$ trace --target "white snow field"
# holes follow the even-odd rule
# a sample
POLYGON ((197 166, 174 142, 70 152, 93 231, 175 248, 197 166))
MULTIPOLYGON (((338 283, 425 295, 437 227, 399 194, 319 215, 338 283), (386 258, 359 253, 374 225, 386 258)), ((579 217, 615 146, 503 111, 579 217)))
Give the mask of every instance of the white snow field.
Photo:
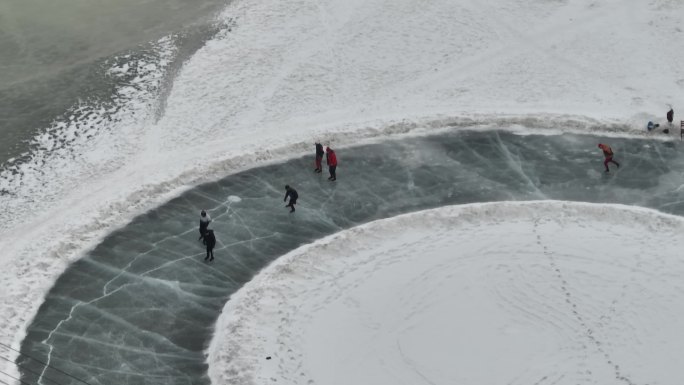
MULTIPOLYGON (((555 132, 567 130, 646 136, 644 126, 651 118, 662 124, 668 103, 675 107, 675 121, 680 121, 684 98, 683 2, 670 0, 547 1, 361 0, 234 0, 219 18, 227 27, 183 65, 161 109, 145 84, 158 82, 166 63, 144 64, 150 79, 140 79, 141 86, 120 91, 131 101, 114 114, 112 122, 95 137, 78 136, 80 120, 55 128, 57 137, 78 138, 70 149, 50 152, 52 143, 44 143, 44 150, 15 171, 1 174, 0 251, 3 268, 0 274, 0 341, 18 349, 26 328, 52 284, 67 266, 114 229, 124 225, 134 216, 161 203, 200 182, 212 180, 240 170, 310 152, 315 138, 338 148, 365 140, 456 126, 527 127, 555 132)), ((13 362, 2 361, 0 370, 17 374, 13 362)), ((174 52, 163 44, 162 51, 174 52)))
POLYGON ((544 201, 506 202, 443 207, 373 222, 322 239, 279 258, 233 296, 224 309, 209 353, 210 375, 214 384, 464 384, 678 384, 684 361, 683 310, 684 276, 684 219, 630 206, 544 201))

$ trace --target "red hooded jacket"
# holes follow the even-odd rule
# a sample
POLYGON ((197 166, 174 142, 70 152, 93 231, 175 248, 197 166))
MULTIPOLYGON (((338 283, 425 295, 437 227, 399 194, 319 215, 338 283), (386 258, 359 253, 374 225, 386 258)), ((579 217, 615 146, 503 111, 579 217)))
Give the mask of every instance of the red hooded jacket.
POLYGON ((599 144, 598 147, 601 148, 605 157, 611 157, 613 156, 613 152, 610 146, 609 146, 605 144, 599 144))
POLYGON ((337 166, 337 159, 335 153, 331 148, 327 148, 326 155, 326 159, 328 166, 337 166))

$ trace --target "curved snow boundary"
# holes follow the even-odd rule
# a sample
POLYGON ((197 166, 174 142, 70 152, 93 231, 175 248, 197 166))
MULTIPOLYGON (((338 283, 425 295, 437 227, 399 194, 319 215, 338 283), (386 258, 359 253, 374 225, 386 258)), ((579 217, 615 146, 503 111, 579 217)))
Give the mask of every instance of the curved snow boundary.
MULTIPOLYGON (((3 271, 0 275, 0 285, 6 289, 0 294, 0 303, 5 311, 0 316, 0 339, 17 350, 26 333, 26 328, 33 318, 47 293, 66 268, 103 240, 108 234, 126 225, 136 216, 163 204, 199 184, 208 182, 252 168, 285 161, 291 158, 310 154, 313 140, 319 140, 336 148, 341 148, 412 136, 437 134, 454 130, 475 130, 506 129, 522 134, 558 134, 573 132, 611 134, 616 136, 642 138, 646 136, 610 123, 603 125, 590 118, 559 116, 481 116, 425 118, 414 120, 405 119, 386 122, 359 122, 360 129, 351 129, 352 123, 296 135, 286 136, 261 146, 248 146, 239 151, 226 153, 210 162, 195 164, 191 162, 177 170, 170 167, 154 173, 144 173, 156 159, 128 159, 125 166, 117 166, 110 172, 91 176, 87 182, 67 182, 72 189, 66 196, 59 191, 49 192, 51 181, 40 179, 33 181, 43 185, 42 197, 38 202, 32 191, 41 189, 33 183, 26 186, 25 196, 0 195, 4 209, 2 234, 0 246, 6 257, 3 271), (527 123, 531 128, 522 128, 527 123)), ((0 367, 17 374, 15 365, 5 361, 0 367)), ((10 351, 11 359, 17 355, 10 351)))
MULTIPOLYGON (((555 201, 526 201, 471 204, 445 207, 407 214, 366 224, 340 232, 299 248, 277 259, 230 298, 216 324, 215 335, 207 350, 210 378, 214 384, 234 383, 253 384, 270 382, 273 377, 280 383, 312 383, 307 358, 327 355, 331 367, 318 369, 342 376, 336 384, 359 379, 338 366, 340 361, 349 361, 354 352, 337 353, 337 346, 327 346, 327 351, 308 351, 302 338, 317 324, 312 320, 335 299, 373 279, 377 272, 407 259, 418 270, 443 269, 449 266, 430 266, 425 257, 433 247, 453 246, 454 256, 469 251, 459 248, 458 239, 464 242, 482 232, 487 233, 492 227, 513 230, 509 233, 488 234, 488 240, 477 246, 477 253, 484 257, 491 254, 515 252, 549 256, 553 268, 553 253, 557 252, 557 261, 590 258, 600 255, 613 255, 627 265, 619 268, 644 270, 658 276, 658 271, 649 271, 649 264, 666 264, 668 259, 678 260, 683 244, 684 218, 633 206, 555 201), (586 239, 572 239, 572 230, 567 236, 565 231, 574 225, 597 237, 599 246, 586 239), (535 244, 509 249, 521 236, 514 233, 521 229, 537 239, 535 244), (574 251, 542 244, 544 237, 572 244, 581 250, 577 256, 574 251), (635 253, 645 261, 643 265, 628 266, 635 253), (636 243, 639 247, 619 246, 629 242, 636 243), (645 249, 659 256, 643 255, 645 249), (458 235, 470 231, 470 235, 458 235)), ((330 334, 352 332, 346 328, 344 318, 331 327, 330 334)), ((348 340, 362 343, 367 336, 346 335, 328 340, 348 340)), ((572 323, 577 321, 562 305, 547 311, 558 311, 572 323)), ((383 360, 393 372, 399 370, 385 354, 383 360)), ((363 322, 376 325, 372 316, 362 313, 363 322)), ((567 277, 558 276, 559 280, 574 279, 574 271, 566 271, 567 277)), ((591 266, 588 270, 593 279, 603 279, 599 272, 591 272, 591 266)), ((454 352, 434 352, 432 357, 448 356, 454 352)), ((387 318, 398 319, 406 314, 388 313, 387 318)), ((425 293, 410 291, 416 297, 425 298, 425 293)), ((328 321, 336 322, 335 314, 328 314, 328 321)), ((390 290, 391 294, 380 295, 380 301, 395 294, 390 290)), ((610 268, 618 268, 610 262, 600 261, 610 268)), ((605 354, 621 354, 607 349, 605 354)), ((400 362, 398 366, 407 366, 408 362, 400 362)), ((618 367, 615 376, 622 375, 618 367)), ((670 265, 660 270, 669 271, 670 265)))

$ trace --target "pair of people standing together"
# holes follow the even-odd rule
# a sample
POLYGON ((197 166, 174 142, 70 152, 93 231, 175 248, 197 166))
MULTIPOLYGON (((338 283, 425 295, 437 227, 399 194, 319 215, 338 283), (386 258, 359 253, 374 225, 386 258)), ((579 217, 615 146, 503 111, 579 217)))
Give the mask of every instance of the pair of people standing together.
POLYGON ((330 177, 327 179, 335 182, 336 178, 336 174, 337 160, 335 152, 329 147, 325 147, 325 151, 321 143, 315 143, 316 152, 315 165, 316 165, 315 172, 319 173, 322 172, 322 160, 324 153, 326 156, 326 162, 329 168, 330 177))

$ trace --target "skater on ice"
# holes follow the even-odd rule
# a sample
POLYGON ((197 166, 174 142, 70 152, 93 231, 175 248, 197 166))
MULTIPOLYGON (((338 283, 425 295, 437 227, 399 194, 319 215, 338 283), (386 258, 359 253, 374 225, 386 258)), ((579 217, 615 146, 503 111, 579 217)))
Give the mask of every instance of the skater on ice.
POLYGON ((609 146, 605 144, 598 144, 598 146, 603 152, 605 158, 604 163, 605 168, 605 172, 609 172, 609 168, 608 163, 614 163, 619 169, 620 165, 620 164, 614 160, 613 159, 614 154, 612 148, 609 146))
POLYGON ((212 220, 208 213, 207 215, 206 210, 202 210, 200 215, 200 219, 199 228, 200 236, 197 240, 202 240, 205 236, 206 231, 209 224, 212 220))
POLYGON ((213 250, 216 244, 216 238, 213 229, 206 229, 206 231, 204 237, 204 241, 206 245, 206 250, 207 254, 205 258, 203 259, 206 261, 213 261, 214 259, 213 250))
POLYGON ((295 211, 295 205, 298 198, 298 194, 297 191, 288 185, 285 186, 286 192, 285 197, 283 201, 286 201, 289 197, 290 199, 288 203, 285 207, 290 207, 291 209, 290 211, 291 213, 295 211))
POLYGON ((321 173, 322 171, 322 159, 325 152, 324 153, 323 147, 321 143, 316 142, 315 145, 315 167, 316 165, 315 172, 317 173, 321 173))
POLYGON ((327 147, 326 150, 326 161, 329 167, 329 171, 330 175, 328 179, 328 180, 335 181, 336 179, 336 174, 337 160, 335 152, 329 147, 327 147))
POLYGON ((672 125, 673 121, 673 110, 671 107, 670 110, 667 112, 666 117, 669 124, 672 125))

